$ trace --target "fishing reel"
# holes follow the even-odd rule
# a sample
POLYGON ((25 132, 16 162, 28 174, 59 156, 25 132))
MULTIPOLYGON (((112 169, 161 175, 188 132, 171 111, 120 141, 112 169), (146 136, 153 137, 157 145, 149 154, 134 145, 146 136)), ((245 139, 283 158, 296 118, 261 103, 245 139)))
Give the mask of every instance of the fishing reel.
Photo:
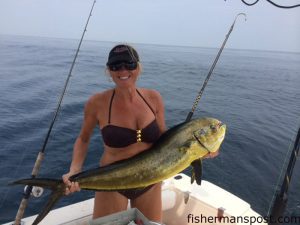
POLYGON ((35 186, 31 187, 31 189, 31 191, 27 189, 30 188, 30 186, 26 185, 24 188, 24 193, 28 193, 26 192, 30 191, 30 195, 36 198, 40 197, 43 193, 44 191, 45 190, 41 187, 35 186))

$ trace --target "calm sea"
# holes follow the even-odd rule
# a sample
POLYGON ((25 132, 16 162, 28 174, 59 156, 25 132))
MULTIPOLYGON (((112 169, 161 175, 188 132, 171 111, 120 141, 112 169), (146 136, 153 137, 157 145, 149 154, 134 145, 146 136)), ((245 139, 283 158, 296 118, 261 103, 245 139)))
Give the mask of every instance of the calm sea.
MULTIPOLYGON (((204 178, 233 193, 251 204, 253 209, 263 215, 267 214, 281 170, 284 166, 284 160, 290 149, 300 124, 300 53, 274 52, 225 49, 207 86, 194 117, 208 116, 217 118, 227 124, 228 130, 220 155, 214 159, 204 160, 204 178)), ((41 148, 53 116, 78 44, 78 40, 74 40, 13 36, 0 36, 0 223, 13 220, 22 197, 22 187, 7 187, 8 183, 21 178, 29 177, 38 152, 41 148)), ((138 82, 138 86, 152 88, 160 91, 165 101, 166 115, 166 122, 169 127, 184 121, 219 49, 148 45, 136 44, 143 66, 143 72, 138 82)), ((39 176, 57 178, 68 171, 72 151, 72 147, 81 125, 84 103, 91 94, 114 87, 105 74, 106 58, 110 49, 115 43, 84 41, 65 96, 60 113, 46 148, 46 154, 39 176)), ((286 215, 300 216, 300 159, 296 165, 290 186, 288 206, 286 215)), ((95 168, 103 150, 99 129, 95 129, 84 168, 95 168)), ((83 191, 59 201, 58 207, 92 197, 94 192, 83 191)), ((30 200, 25 216, 36 214, 45 202, 46 194, 43 198, 30 200)))

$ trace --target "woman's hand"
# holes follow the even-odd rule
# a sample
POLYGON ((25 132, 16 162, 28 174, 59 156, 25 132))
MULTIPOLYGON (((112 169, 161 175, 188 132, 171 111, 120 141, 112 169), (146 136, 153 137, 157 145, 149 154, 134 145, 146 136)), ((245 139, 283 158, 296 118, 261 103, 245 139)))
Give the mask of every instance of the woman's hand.
POLYGON ((207 154, 204 158, 214 158, 219 155, 219 149, 215 152, 211 152, 207 154))
POLYGON ((65 182, 66 187, 65 191, 65 195, 69 195, 70 194, 81 190, 79 186, 79 183, 77 182, 71 182, 68 178, 75 174, 71 172, 68 173, 63 175, 62 177, 64 184, 65 182))

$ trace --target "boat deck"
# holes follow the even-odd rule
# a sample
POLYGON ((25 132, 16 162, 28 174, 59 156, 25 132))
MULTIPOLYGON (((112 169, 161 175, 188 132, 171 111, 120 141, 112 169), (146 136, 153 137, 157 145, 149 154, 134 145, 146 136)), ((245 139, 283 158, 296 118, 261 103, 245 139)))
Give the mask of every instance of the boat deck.
MULTIPOLYGON (((201 187, 200 185, 190 183, 190 177, 183 174, 178 175, 165 181, 164 181, 162 190, 163 208, 163 223, 167 225, 209 224, 214 225, 223 224, 221 225, 248 224, 268 224, 262 222, 262 217, 253 210, 249 204, 236 196, 217 186, 207 181, 202 181, 201 187)), ((93 199, 89 199, 84 201, 77 203, 53 210, 41 221, 40 225, 89 225, 92 217, 93 205, 93 199)), ((31 225, 36 216, 32 216, 23 219, 23 225, 31 225)), ((13 223, 7 223, 6 225, 10 225, 13 223)))

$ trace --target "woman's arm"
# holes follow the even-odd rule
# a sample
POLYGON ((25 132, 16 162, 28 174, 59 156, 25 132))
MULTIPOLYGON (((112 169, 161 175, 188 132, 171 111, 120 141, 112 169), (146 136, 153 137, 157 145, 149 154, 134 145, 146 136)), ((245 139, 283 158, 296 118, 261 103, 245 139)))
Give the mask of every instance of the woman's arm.
POLYGON ((68 194, 75 191, 79 191, 80 189, 77 183, 73 183, 69 181, 69 177, 81 171, 82 166, 86 157, 87 152, 89 143, 93 130, 97 123, 97 115, 96 110, 97 108, 94 102, 95 102, 94 97, 91 97, 88 101, 85 106, 84 113, 84 119, 82 125, 82 127, 80 133, 75 142, 73 149, 73 153, 72 160, 69 172, 68 173, 63 175, 63 178, 64 182, 68 187, 66 190, 66 194, 68 194))
POLYGON ((160 93, 156 91, 154 91, 155 100, 156 108, 156 120, 160 130, 161 134, 165 132, 167 130, 165 122, 165 111, 164 106, 163 99, 160 93))

